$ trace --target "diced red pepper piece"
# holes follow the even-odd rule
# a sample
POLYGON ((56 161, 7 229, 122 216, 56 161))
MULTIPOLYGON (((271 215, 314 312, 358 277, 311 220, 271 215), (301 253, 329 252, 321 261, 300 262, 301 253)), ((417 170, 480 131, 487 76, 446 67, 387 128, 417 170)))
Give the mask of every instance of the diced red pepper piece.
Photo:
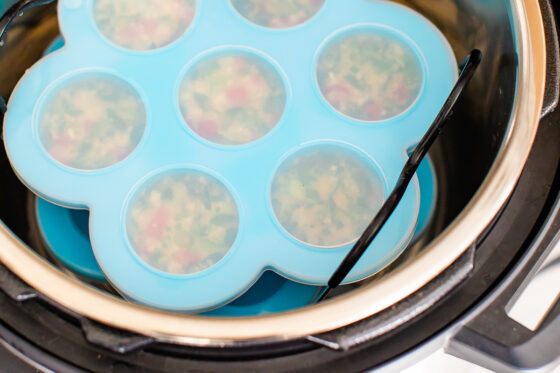
POLYGON ((178 251, 174 254, 174 259, 181 264, 184 265, 195 263, 202 261, 202 258, 198 255, 185 249, 184 250, 178 251))
POLYGON ((332 84, 324 88, 324 91, 326 95, 330 95, 332 93, 341 94, 341 93, 349 96, 352 94, 352 90, 348 87, 342 84, 332 84))
POLYGON ((402 83, 397 88, 394 92, 394 96, 396 100, 399 104, 406 104, 408 100, 409 93, 406 84, 402 83))
POLYGON ((226 95, 229 101, 232 106, 243 106, 247 104, 248 98, 248 93, 246 88, 242 86, 235 86, 230 88, 226 91, 226 95))
POLYGON ((383 107, 380 105, 376 103, 370 103, 365 105, 363 110, 365 115, 368 120, 378 120, 382 119, 383 113, 383 107))
POLYGON ((148 237, 155 239, 159 239, 163 234, 168 224, 169 216, 168 212, 165 208, 161 207, 156 210, 151 219, 147 228, 147 232, 148 237))
POLYGON ((146 31, 151 32, 155 30, 158 26, 158 21, 154 19, 147 19, 143 20, 141 28, 145 30, 146 31))
POLYGON ((341 84, 333 84, 325 87, 324 92, 325 96, 332 105, 336 106, 352 98, 353 92, 351 88, 345 85, 341 84))
POLYGON ((211 139, 216 137, 217 136, 219 132, 217 123, 213 120, 203 120, 197 123, 197 130, 198 134, 207 139, 211 139))

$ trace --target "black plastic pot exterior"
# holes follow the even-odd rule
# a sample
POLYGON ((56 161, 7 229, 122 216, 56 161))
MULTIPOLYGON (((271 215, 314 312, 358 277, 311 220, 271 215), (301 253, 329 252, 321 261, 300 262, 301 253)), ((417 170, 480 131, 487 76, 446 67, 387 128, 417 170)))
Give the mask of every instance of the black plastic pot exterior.
MULTIPOLYGON (((232 348, 199 348, 171 345, 97 324, 58 306, 26 285, 0 264, 0 342, 7 350, 0 349, 0 362, 8 356, 19 355, 38 367, 58 372, 86 370, 109 372, 142 371, 150 372, 194 370, 199 371, 294 371, 311 369, 326 371, 360 371, 389 364, 441 335, 453 336, 449 351, 498 371, 509 369, 538 369, 547 365, 559 354, 560 343, 551 343, 551 330, 558 330, 557 305, 539 332, 533 332, 512 323, 503 310, 504 305, 539 258, 549 250, 560 227, 557 206, 560 200, 560 113, 554 111, 558 98, 558 53, 555 26, 548 2, 541 2, 548 32, 549 78, 545 110, 548 114, 541 122, 533 150, 516 189, 494 222, 463 257, 419 292, 380 314, 329 333, 283 343, 262 343, 232 348)), ((451 221, 474 194, 499 149, 513 101, 513 83, 517 62, 514 54, 504 52, 513 47, 503 31, 495 34, 499 46, 491 49, 492 68, 487 68, 456 116, 464 119, 445 133, 434 152, 434 158, 448 160, 438 164, 438 175, 446 193, 441 196, 437 214, 441 228, 451 221), (481 113, 473 114, 473 107, 481 107, 481 113), (490 131, 484 124, 494 122, 490 131)), ((3 195, 10 195, 0 201, 0 217, 19 237, 26 238, 28 229, 26 217, 21 212, 25 210, 25 190, 14 177, 3 158, 0 163, 3 195)), ((461 36, 441 22, 440 26, 450 38, 458 54, 470 47, 481 47, 466 33, 461 36)), ((12 66, 13 71, 0 77, 0 92, 7 95, 24 67, 12 66)), ((54 36, 52 25, 32 35, 46 45, 54 36)), ((35 10, 47 24, 54 17, 52 10, 35 10)), ((29 62, 40 57, 37 53, 20 48, 14 52, 25 54, 29 62)), ((0 66, 6 65, 5 54, 0 53, 0 66)), ((421 7, 422 1, 411 1, 409 5, 421 7)), ((465 23, 474 28, 479 22, 465 23)), ((487 22, 485 32, 492 33, 487 22)))

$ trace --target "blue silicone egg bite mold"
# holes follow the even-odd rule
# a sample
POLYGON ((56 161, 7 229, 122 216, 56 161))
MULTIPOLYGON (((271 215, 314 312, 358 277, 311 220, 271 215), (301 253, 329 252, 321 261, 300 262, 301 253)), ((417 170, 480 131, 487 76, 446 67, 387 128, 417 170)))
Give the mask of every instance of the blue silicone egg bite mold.
MULTIPOLYGON (((58 11, 65 47, 47 56, 26 73, 13 92, 5 118, 4 137, 8 156, 18 176, 39 196, 66 207, 90 209, 90 233, 95 257, 108 280, 127 298, 165 310, 198 311, 219 307, 244 293, 267 268, 296 282, 323 286, 389 194, 406 160, 406 149, 420 139, 440 109, 457 76, 457 65, 449 46, 439 31, 422 16, 403 6, 384 1, 348 0, 300 1, 297 14, 286 14, 282 4, 263 13, 249 1, 195 0, 142 1, 122 0, 59 0, 58 11)), ((418 217, 420 197, 416 180, 376 240, 344 282, 351 283, 372 275, 394 260, 410 242, 418 217)))

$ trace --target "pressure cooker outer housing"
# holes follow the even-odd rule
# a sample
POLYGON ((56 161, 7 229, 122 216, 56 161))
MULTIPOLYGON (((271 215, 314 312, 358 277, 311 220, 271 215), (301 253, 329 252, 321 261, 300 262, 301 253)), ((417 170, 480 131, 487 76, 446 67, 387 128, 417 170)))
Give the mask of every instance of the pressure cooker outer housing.
MULTIPOLYGON (((446 296, 472 273, 477 242, 491 223, 496 221, 518 182, 537 133, 543 107, 547 66, 545 35, 540 6, 538 0, 448 1, 436 2, 417 0, 402 2, 427 16, 441 29, 450 41, 459 60, 472 48, 480 48, 484 54, 484 61, 454 118, 458 123, 452 124, 435 149, 444 154, 455 167, 442 167, 439 177, 447 186, 448 194, 440 197, 439 223, 447 228, 424 250, 401 264, 383 278, 359 289, 319 305, 284 314, 237 319, 213 319, 162 312, 125 302, 99 292, 67 277, 34 254, 4 225, 0 226, 0 261, 8 270, 0 278, 0 286, 21 302, 27 293, 68 312, 80 322, 89 340, 118 352, 123 352, 156 342, 177 354, 191 354, 195 356, 257 356, 264 348, 269 356, 297 351, 307 356, 319 345, 342 350, 359 349, 368 341, 386 335, 400 326, 394 312, 407 307, 408 320, 412 320, 446 296), (123 331, 124 335, 116 344, 105 343, 104 333, 113 328, 123 331), (457 197, 452 190, 460 187, 462 193, 457 197)), ((17 80, 13 76, 0 78, 0 90, 5 96, 17 80)), ((6 64, 11 50, 9 44, 0 58, 0 64, 6 64)), ((40 11, 47 24, 54 15, 40 11)), ((20 35, 13 32, 13 43, 20 35)), ((547 101, 545 106, 554 105, 547 101)))

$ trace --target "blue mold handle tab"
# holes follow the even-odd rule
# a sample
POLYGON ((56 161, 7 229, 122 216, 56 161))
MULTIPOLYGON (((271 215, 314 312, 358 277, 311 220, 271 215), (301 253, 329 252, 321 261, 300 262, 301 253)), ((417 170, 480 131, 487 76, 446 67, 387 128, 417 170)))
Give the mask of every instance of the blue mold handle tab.
POLYGON ((62 207, 48 202, 40 198, 36 198, 36 213, 39 229, 45 244, 51 254, 71 270, 81 275, 97 280, 105 280, 105 277, 94 256, 89 238, 88 222, 89 214, 88 210, 75 210, 62 207))
MULTIPOLYGON (((283 2, 256 14, 242 2, 217 0, 174 0, 173 6, 156 0, 60 0, 57 8, 65 46, 44 58, 26 73, 12 94, 5 117, 4 136, 8 157, 16 173, 34 192, 52 202, 68 207, 89 208, 92 246, 103 273, 120 292, 141 303, 168 310, 201 312, 228 303, 246 291, 267 268, 289 279, 309 285, 324 285, 397 181, 409 145, 417 143, 439 111, 457 77, 457 64, 446 39, 428 20, 410 9, 388 1, 330 0, 297 10, 304 18, 277 16, 286 11, 283 2)), ((415 180, 381 233, 344 282, 351 283, 375 274, 403 252, 416 229, 420 202, 419 186, 415 180)))

